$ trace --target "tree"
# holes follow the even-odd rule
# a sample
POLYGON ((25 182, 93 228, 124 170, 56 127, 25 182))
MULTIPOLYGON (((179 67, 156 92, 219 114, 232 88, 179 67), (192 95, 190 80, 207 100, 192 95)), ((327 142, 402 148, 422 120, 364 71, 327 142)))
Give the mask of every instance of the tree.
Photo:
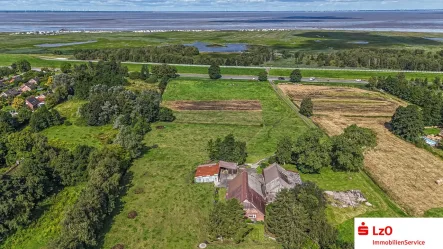
POLYGON ((378 88, 378 81, 376 76, 371 76, 368 82, 368 88, 372 90, 374 90, 378 88))
POLYGON ((169 81, 169 78, 167 77, 163 77, 160 82, 158 86, 159 89, 161 94, 163 94, 166 89, 167 85, 169 81))
POLYGON ((140 79, 145 80, 149 78, 149 70, 148 65, 144 64, 143 64, 141 68, 140 75, 140 79))
POLYGON ((152 74, 156 76, 158 80, 158 78, 168 77, 169 78, 176 78, 177 76, 177 70, 175 67, 165 64, 161 64, 163 65, 153 65, 152 68, 152 74))
POLYGON ((299 170, 305 173, 319 173, 321 168, 329 166, 331 161, 330 155, 330 142, 328 137, 324 137, 320 131, 316 130, 311 130, 301 135, 295 142, 293 147, 292 160, 297 166, 299 170))
POLYGON ((354 145, 363 149, 376 147, 375 146, 377 145, 377 140, 375 132, 370 129, 357 126, 357 125, 353 124, 344 129, 344 133, 340 136, 344 136, 347 140, 351 141, 354 145))
POLYGON ((25 102, 23 98, 19 96, 18 96, 14 98, 12 103, 11 106, 16 110, 17 110, 24 106, 25 102))
POLYGON ((259 72, 258 76, 258 80, 261 81, 267 81, 268 79, 268 73, 266 71, 262 71, 260 72, 259 72))
POLYGON ((32 131, 37 132, 47 128, 55 125, 59 125, 63 123, 63 121, 60 115, 57 110, 53 109, 52 110, 48 110, 46 106, 42 106, 32 113, 29 123, 29 125, 32 131))
POLYGON ((280 164, 285 164, 291 162, 292 146, 292 142, 290 138, 285 136, 286 137, 284 137, 278 141, 277 146, 277 150, 275 155, 276 159, 276 161, 280 164))
POLYGON ((31 69, 31 64, 26 60, 21 60, 17 62, 17 67, 19 71, 23 73, 26 72, 30 71, 31 69))
POLYGON ((364 158, 363 153, 361 148, 356 146, 349 140, 342 136, 337 136, 332 139, 333 140, 331 153, 332 165, 332 169, 339 171, 357 171, 363 167, 363 162, 364 158))
POLYGON ((245 220, 243 206, 239 203, 237 199, 233 198, 228 200, 225 202, 219 202, 215 203, 214 207, 209 217, 209 234, 211 239, 214 240, 220 239, 224 240, 229 239, 233 240, 237 243, 241 242, 243 239, 249 232, 252 228, 247 225, 245 220))
POLYGON ((129 77, 132 81, 133 80, 141 79, 141 75, 140 72, 129 72, 129 77))
POLYGON ((208 68, 208 72, 210 79, 220 79, 222 77, 221 74, 220 66, 215 64, 210 64, 212 65, 208 68))
POLYGON ((305 116, 307 117, 311 117, 313 114, 313 103, 311 99, 312 98, 304 98, 301 102, 300 109, 300 113, 305 116))
POLYGON ((159 115, 158 116, 158 120, 164 122, 171 122, 175 120, 175 117, 172 110, 166 107, 160 107, 159 115))
POLYGON ((236 141, 233 135, 229 133, 224 139, 218 138, 214 141, 212 139, 208 141, 208 146, 209 158, 212 160, 222 160, 226 161, 235 162, 239 164, 243 164, 246 160, 247 155, 246 148, 246 143, 244 142, 236 141))
POLYGON ((139 134, 134 131, 131 127, 127 126, 122 126, 119 131, 119 132, 114 140, 114 143, 119 145, 126 149, 131 155, 132 158, 137 158, 141 155, 144 148, 144 146, 142 142, 143 138, 142 134, 139 134))
POLYGON ((323 196, 323 192, 313 182, 306 182, 301 185, 297 185, 292 189, 285 189, 280 192, 274 201, 266 207, 267 215, 265 222, 266 229, 275 236, 278 242, 281 243, 284 249, 312 248, 333 248, 332 246, 336 244, 337 236, 337 231, 327 221, 325 212, 326 206, 326 202, 323 196))
POLYGON ((420 136, 423 134, 424 126, 422 115, 420 111, 417 106, 409 105, 406 107, 401 106, 397 108, 391 120, 391 129, 393 133, 401 137, 406 140, 411 142, 415 142, 419 140, 420 136))
POLYGON ((68 62, 64 62, 60 65, 60 69, 62 73, 69 73, 71 70, 72 65, 68 62))
POLYGON ((292 71, 290 75, 290 82, 296 83, 297 82, 301 82, 302 76, 301 71, 298 69, 296 69, 292 71))

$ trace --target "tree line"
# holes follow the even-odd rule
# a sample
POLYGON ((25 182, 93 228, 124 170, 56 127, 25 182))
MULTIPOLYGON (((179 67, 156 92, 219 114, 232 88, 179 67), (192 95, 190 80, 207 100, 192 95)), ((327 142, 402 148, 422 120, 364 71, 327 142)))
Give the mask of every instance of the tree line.
POLYGON ((436 77, 433 82, 430 82, 426 79, 412 79, 408 81, 402 72, 395 77, 387 76, 389 77, 372 77, 369 81, 368 88, 375 89, 380 89, 418 106, 422 108, 421 109, 423 120, 425 126, 432 126, 441 125, 443 122, 443 100, 441 91, 443 87, 439 77, 436 77))
POLYGON ((169 45, 167 46, 149 46, 141 48, 129 48, 107 49, 83 49, 74 51, 74 58, 82 60, 100 60, 109 61, 113 60, 120 61, 146 62, 184 64, 198 64, 209 65, 214 64, 232 66, 239 66, 260 65, 273 59, 273 52, 271 48, 264 46, 252 45, 248 46, 248 50, 239 54, 229 54, 231 55, 226 57, 218 56, 214 56, 208 53, 200 54, 198 49, 192 46, 178 45, 169 45))
POLYGON ((271 162, 275 161, 281 164, 292 163, 303 173, 319 173, 321 169, 331 166, 333 170, 340 171, 357 171, 363 167, 363 162, 364 158, 363 153, 365 149, 375 147, 377 142, 375 133, 370 129, 359 127, 356 125, 351 125, 345 129, 341 135, 334 136, 330 138, 324 135, 319 130, 312 130, 303 134, 293 141, 288 137, 284 137, 278 142, 275 156, 270 159, 271 162))
POLYGON ((436 52, 419 49, 389 49, 367 48, 359 48, 355 49, 341 50, 336 52, 322 53, 303 52, 299 51, 294 53, 295 64, 322 66, 343 67, 361 67, 373 69, 384 69, 407 70, 430 71, 443 71, 443 50, 437 51, 436 52))
MULTIPOLYGON (((92 63, 66 68, 66 73, 52 76, 48 82, 53 92, 48 97, 48 107, 42 106, 32 113, 28 108, 20 109, 18 115, 13 116, 8 112, 0 111, 0 167, 15 166, 13 174, 0 175, 0 242, 16 230, 29 224, 35 219, 40 203, 46 198, 69 186, 80 184, 85 186, 76 202, 66 213, 61 226, 61 234, 51 243, 50 248, 90 248, 97 245, 105 221, 115 208, 117 199, 120 193, 120 183, 132 160, 140 156, 148 149, 143 142, 144 135, 151 130, 150 123, 158 120, 165 121, 173 121, 175 117, 170 109, 160 107, 161 93, 154 91, 133 92, 125 90, 123 86, 126 82, 127 68, 114 61, 106 62, 92 63), (46 137, 36 133, 50 126, 62 124, 63 120, 59 113, 51 107, 74 96, 89 101, 79 108, 80 122, 90 125, 98 125, 113 124, 113 128, 119 130, 116 135, 108 139, 107 143, 100 148, 96 148, 80 145, 70 149, 60 148, 49 145, 46 137)), ((171 71, 167 65, 159 65, 157 73, 167 77, 171 71)), ((71 125, 66 119, 65 125, 71 125)))

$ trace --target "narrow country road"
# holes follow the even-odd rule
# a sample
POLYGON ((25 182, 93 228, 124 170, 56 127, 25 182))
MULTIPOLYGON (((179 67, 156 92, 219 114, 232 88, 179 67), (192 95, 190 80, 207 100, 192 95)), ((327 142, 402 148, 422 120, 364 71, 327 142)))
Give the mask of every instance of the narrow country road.
MULTIPOLYGON (((352 83, 363 84, 367 84, 368 82, 364 80, 359 81, 347 79, 327 78, 315 78, 315 80, 311 80, 311 78, 302 78, 302 82, 319 83, 345 83, 349 84, 352 83)), ((257 80, 257 76, 245 75, 222 75, 222 79, 229 79, 248 80, 257 80)), ((196 74, 180 73, 180 76, 183 77, 206 78, 208 78, 208 74, 196 74)), ((268 76, 268 80, 277 81, 279 77, 272 76, 268 76)), ((289 81, 289 77, 283 77, 286 79, 282 80, 283 81, 289 81)))

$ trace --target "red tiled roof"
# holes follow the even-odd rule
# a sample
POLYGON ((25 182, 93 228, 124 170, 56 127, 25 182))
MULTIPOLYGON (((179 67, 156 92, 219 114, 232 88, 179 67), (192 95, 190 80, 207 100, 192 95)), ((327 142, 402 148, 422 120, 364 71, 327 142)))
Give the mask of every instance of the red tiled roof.
POLYGON ((196 171, 195 176, 196 177, 212 176, 218 174, 219 172, 220 167, 219 167, 218 163, 216 164, 212 164, 202 165, 198 166, 196 171))

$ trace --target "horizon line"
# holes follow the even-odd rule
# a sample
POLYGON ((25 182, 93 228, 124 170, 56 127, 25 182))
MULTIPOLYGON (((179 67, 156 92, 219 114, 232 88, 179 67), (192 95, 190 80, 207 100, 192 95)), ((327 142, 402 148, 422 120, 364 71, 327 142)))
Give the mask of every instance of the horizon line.
POLYGON ((388 9, 384 10, 364 9, 357 9, 355 10, 302 10, 292 11, 268 10, 264 11, 250 10, 216 10, 218 11, 210 10, 178 10, 174 11, 170 10, 164 10, 166 11, 158 10, 153 11, 145 10, 147 11, 141 10, 0 10, 0 14, 2 12, 387 12, 394 11, 399 12, 406 11, 404 12, 411 11, 443 11, 443 9, 388 9))

